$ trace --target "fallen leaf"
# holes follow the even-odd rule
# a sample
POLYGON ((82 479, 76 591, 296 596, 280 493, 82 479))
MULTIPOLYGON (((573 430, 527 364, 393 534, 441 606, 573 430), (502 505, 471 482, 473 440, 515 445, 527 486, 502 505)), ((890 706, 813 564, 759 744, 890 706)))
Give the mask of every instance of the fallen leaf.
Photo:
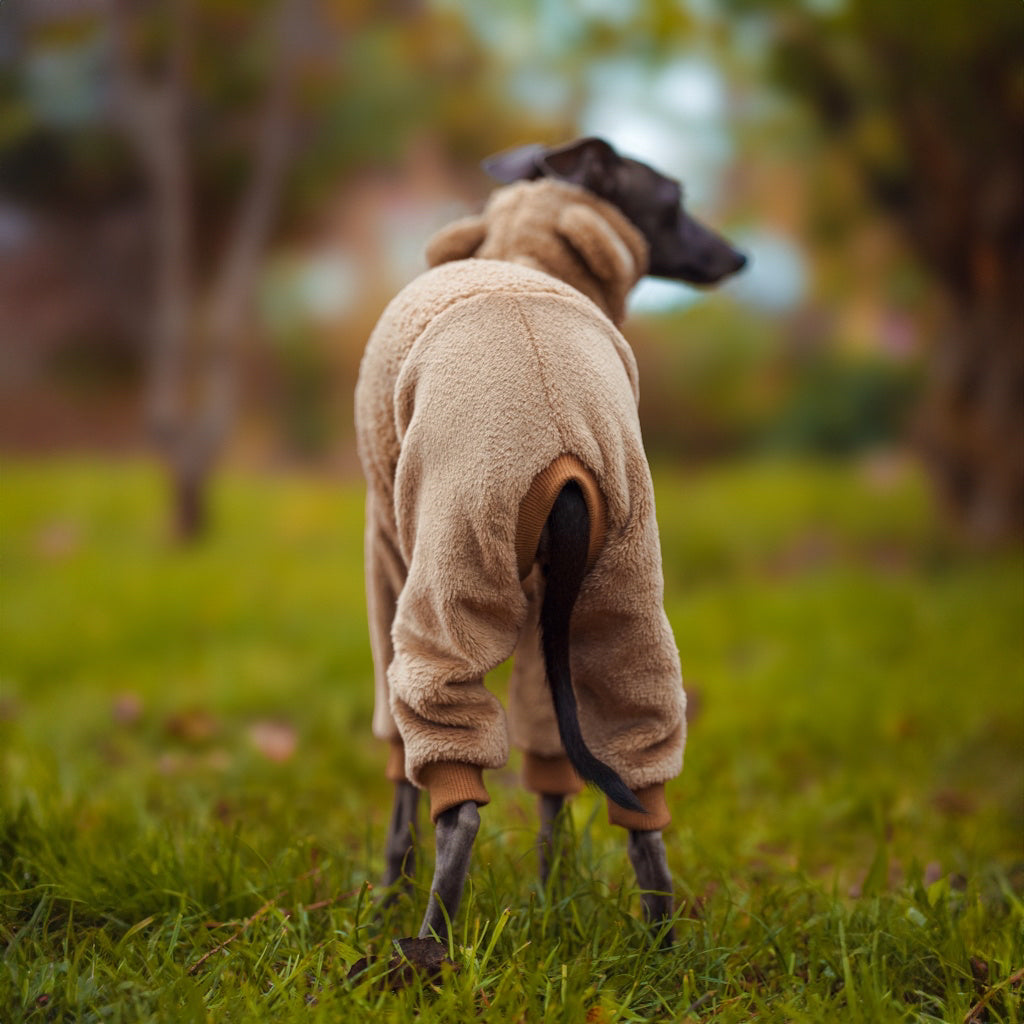
POLYGON ((937 792, 933 798, 933 805, 940 812, 949 817, 960 817, 967 816, 973 813, 977 804, 972 796, 960 790, 944 789, 937 792))
POLYGON ((981 991, 983 991, 988 981, 989 975, 989 966, 987 962, 976 956, 972 956, 969 961, 973 979, 981 991))
POLYGON ((298 742, 296 730, 290 724, 278 721, 266 720, 253 723, 248 730, 248 737, 253 747, 261 754, 269 760, 280 763, 286 762, 294 756, 298 742))
POLYGON ((0 721, 13 721, 17 716, 20 709, 17 701, 12 697, 0 697, 0 721))
POLYGON ((168 734, 181 741, 191 745, 200 745, 207 742, 216 735, 218 728, 216 720, 205 710, 193 708, 175 714, 167 718, 165 722, 165 728, 168 734))
POLYGON ((116 696, 112 706, 112 715, 116 724, 123 726, 134 726, 141 720, 144 705, 141 696, 135 693, 126 692, 116 696))
POLYGON ((45 558, 53 560, 59 560, 70 556, 79 548, 81 541, 81 532, 77 523, 65 520, 56 520, 46 525, 39 530, 35 538, 35 546, 38 553, 45 558))
POLYGON ((867 486, 872 490, 882 493, 890 492, 904 483, 909 476, 911 463, 904 453, 894 451, 876 451, 864 458, 861 463, 861 476, 867 486))

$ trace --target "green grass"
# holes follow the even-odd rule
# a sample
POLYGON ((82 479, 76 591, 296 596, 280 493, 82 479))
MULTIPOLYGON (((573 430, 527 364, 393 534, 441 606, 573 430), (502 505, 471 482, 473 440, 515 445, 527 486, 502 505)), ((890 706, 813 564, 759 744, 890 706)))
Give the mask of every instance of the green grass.
POLYGON ((555 886, 541 893, 534 879, 533 802, 514 784, 517 764, 489 776, 491 790, 452 953, 458 970, 393 994, 381 984, 383 963, 349 983, 348 965, 418 927, 429 878, 430 842, 424 844, 416 896, 379 913, 370 886, 379 875, 391 793, 382 777, 384 753, 370 736, 371 672, 361 598, 361 488, 321 479, 228 476, 217 485, 215 535, 190 551, 166 543, 160 478, 145 464, 8 463, 0 479, 0 1021, 478 1020, 483 1021, 1020 1021, 1024 946, 1024 568, 1020 555, 969 556, 942 538, 914 469, 761 463, 688 476, 656 472, 668 601, 694 709, 684 774, 669 790, 675 821, 665 834, 681 906, 674 949, 657 951, 646 935, 620 832, 608 826, 598 799, 581 795, 566 822, 555 886), (276 723, 286 743, 275 760, 265 723, 276 723))

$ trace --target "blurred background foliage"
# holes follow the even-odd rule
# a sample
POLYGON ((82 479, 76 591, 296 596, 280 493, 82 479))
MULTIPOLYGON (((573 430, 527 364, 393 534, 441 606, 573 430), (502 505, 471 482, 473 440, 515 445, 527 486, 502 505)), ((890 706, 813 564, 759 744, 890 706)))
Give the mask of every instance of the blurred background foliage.
MULTIPOLYGON (((668 613, 683 656, 692 740, 674 800, 671 858, 688 906, 681 957, 642 987, 593 960, 595 930, 538 933, 526 862, 535 821, 525 796, 499 784, 477 896, 484 921, 520 905, 502 940, 510 957, 544 960, 522 972, 523 1008, 487 1019, 532 1019, 538 993, 569 998, 639 1020, 699 978, 694 1014, 722 1019, 1019 1019, 1024 742, 1021 536, 1024 433, 1024 5, 1014 0, 39 0, 0 0, 0 862, 0 940, 8 940, 0 1004, 50 1016, 181 1019, 186 999, 199 1017, 284 1019, 287 999, 308 1020, 310 976, 352 1016, 336 951, 361 931, 362 882, 377 875, 388 800, 382 753, 370 733, 372 691, 361 576, 362 494, 352 430, 352 394, 363 346, 386 301, 423 268, 423 245, 437 227, 482 205, 491 187, 479 160, 504 147, 597 134, 685 182, 687 207, 752 255, 747 271, 712 293, 647 279, 634 292, 625 331, 640 364, 642 425, 655 473, 668 613), (279 916, 282 889, 306 901, 308 866, 325 871, 321 918, 279 916), (201 982, 183 972, 207 959, 228 916, 233 952, 201 982)), ((585 828, 578 866, 601 891, 626 866, 620 840, 585 828)), ((619 916, 601 947, 621 948, 619 916)))
POLYGON ((781 450, 841 457, 879 448, 910 448, 926 461, 942 508, 967 536, 984 544, 1019 536, 1022 513, 1024 208, 1021 130, 1024 125, 1024 15, 1018 2, 839 0, 525 0, 494 6, 459 0, 203 0, 6 0, 0 8, 0 328, 3 341, 0 443, 7 452, 157 450, 169 470, 178 531, 198 534, 205 524, 205 482, 222 457, 247 465, 309 463, 354 473, 350 397, 365 337, 388 296, 422 269, 422 244, 443 222, 480 204, 491 185, 477 167, 481 158, 506 146, 593 133, 685 180, 689 207, 730 234, 754 259, 747 274, 713 295, 648 281, 637 291, 627 332, 642 365, 642 416, 649 446, 659 457, 690 463, 781 450))

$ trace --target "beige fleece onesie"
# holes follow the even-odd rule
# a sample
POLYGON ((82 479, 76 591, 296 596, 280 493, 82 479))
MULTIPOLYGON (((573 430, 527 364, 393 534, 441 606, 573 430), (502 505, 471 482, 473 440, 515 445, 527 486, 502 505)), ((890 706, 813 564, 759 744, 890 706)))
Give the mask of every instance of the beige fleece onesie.
POLYGON ((561 746, 539 647, 538 614, 543 582, 534 560, 548 510, 567 479, 580 482, 592 517, 591 564, 571 621, 571 668, 583 735, 594 754, 619 772, 650 813, 646 816, 609 804, 611 820, 631 828, 662 828, 669 820, 662 784, 680 771, 685 734, 684 701, 677 651, 663 608, 663 586, 653 493, 637 415, 637 371, 631 350, 611 320, 621 321, 626 294, 646 269, 646 247, 641 235, 614 207, 573 186, 542 180, 496 190, 483 215, 457 222, 434 238, 427 255, 436 266, 404 289, 386 308, 367 345, 356 391, 357 437, 367 482, 366 581, 376 680, 375 735, 394 744, 389 774, 430 790, 432 818, 463 800, 488 801, 481 770, 504 766, 510 739, 526 753, 526 784, 537 792, 566 793, 580 787, 561 746), (507 721, 500 703, 484 686, 484 675, 515 653, 507 721))

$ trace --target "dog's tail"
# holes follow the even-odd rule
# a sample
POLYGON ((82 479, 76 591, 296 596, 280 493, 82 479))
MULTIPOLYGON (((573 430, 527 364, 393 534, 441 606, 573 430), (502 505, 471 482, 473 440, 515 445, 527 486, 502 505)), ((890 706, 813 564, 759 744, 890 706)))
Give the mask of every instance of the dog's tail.
POLYGON ((549 552, 545 591, 540 613, 542 649, 561 739, 569 760, 582 779, 595 785, 612 800, 624 808, 642 813, 648 813, 618 774, 590 751, 582 736, 570 671, 569 646, 569 626, 572 612, 585 575, 590 535, 590 517, 581 488, 571 480, 563 488, 554 502, 547 520, 549 552))

